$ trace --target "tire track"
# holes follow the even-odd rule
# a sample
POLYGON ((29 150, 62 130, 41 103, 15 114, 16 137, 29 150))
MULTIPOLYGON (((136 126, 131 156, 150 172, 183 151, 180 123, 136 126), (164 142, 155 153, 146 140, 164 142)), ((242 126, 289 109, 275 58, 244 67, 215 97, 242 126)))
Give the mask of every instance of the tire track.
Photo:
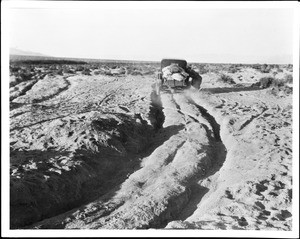
POLYGON ((248 125, 255 119, 262 115, 266 110, 264 110, 259 114, 253 116, 253 114, 250 119, 245 121, 240 127, 239 130, 240 132, 242 130, 248 125))
POLYGON ((208 112, 205 108, 195 103, 195 102, 192 98, 188 97, 187 97, 189 102, 193 105, 198 109, 202 116, 203 117, 208 121, 211 126, 213 130, 213 134, 216 141, 221 142, 220 131, 220 126, 216 121, 214 117, 210 114, 208 112))
POLYGON ((206 109, 197 104, 191 99, 176 93, 170 97, 159 97, 152 91, 149 117, 155 133, 152 141, 158 141, 151 150, 149 156, 144 157, 142 167, 130 175, 120 186, 120 190, 114 193, 115 197, 96 205, 96 210, 92 210, 87 214, 83 213, 91 206, 83 206, 78 210, 67 213, 63 216, 50 219, 39 225, 44 225, 48 228, 60 224, 65 228, 112 229, 163 228, 171 221, 192 214, 200 200, 209 189, 197 185, 197 181, 204 179, 221 168, 221 163, 226 159, 226 153, 220 137, 220 127, 212 116, 208 113, 206 109), (121 206, 110 210, 103 208, 103 203, 109 205, 109 203, 121 199, 121 206), (168 123, 174 122, 174 124, 163 127, 165 121, 171 117, 176 117, 168 123), (83 217, 76 217, 79 212, 83 217), (185 122, 181 124, 183 115, 185 122), (187 122, 186 117, 193 120, 187 122), (212 138, 209 132, 212 128, 212 138))
POLYGON ((65 87, 59 88, 59 90, 55 93, 51 95, 47 96, 37 100, 34 101, 37 103, 38 103, 52 99, 56 97, 62 93, 63 92, 69 89, 71 85, 70 81, 66 79, 69 77, 63 77, 63 79, 66 83, 67 85, 65 87))
MULTIPOLYGON (((181 94, 172 94, 171 100, 174 104, 176 109, 168 107, 171 110, 175 110, 186 117, 188 117, 198 124, 203 126, 208 134, 211 128, 212 132, 213 138, 209 137, 210 139, 210 146, 215 149, 213 156, 212 163, 211 167, 205 167, 201 170, 205 173, 203 174, 194 175, 188 184, 188 200, 184 206, 176 213, 174 213, 172 218, 168 220, 164 220, 164 223, 159 226, 154 228, 164 228, 169 221, 180 219, 184 220, 191 215, 197 209, 197 205, 201 200, 204 195, 210 190, 196 183, 199 180, 203 180, 219 171, 223 164, 226 158, 227 150, 221 139, 220 134, 220 126, 212 115, 209 114, 207 110, 203 107, 195 103, 193 99, 187 96, 181 97, 181 94), (194 114, 186 110, 192 110, 186 106, 193 106, 195 111, 194 114), (202 117, 206 120, 201 120, 202 117), (184 108, 185 110, 181 110, 184 108)), ((186 123, 185 127, 187 128, 189 123, 186 123)), ((166 108, 163 103, 162 107, 166 108)), ((185 160, 189 160, 188 158, 185 160)))
MULTIPOLYGON (((16 99, 24 95, 30 90, 32 89, 32 87, 40 80, 30 80, 22 90, 15 96, 10 96, 10 102, 11 102, 16 99)), ((16 86, 18 86, 17 84, 16 86)))
POLYGON ((256 115, 251 115, 250 119, 247 120, 240 126, 239 131, 241 131, 242 130, 256 119, 263 115, 268 109, 268 108, 261 100, 261 102, 264 106, 261 112, 256 115))

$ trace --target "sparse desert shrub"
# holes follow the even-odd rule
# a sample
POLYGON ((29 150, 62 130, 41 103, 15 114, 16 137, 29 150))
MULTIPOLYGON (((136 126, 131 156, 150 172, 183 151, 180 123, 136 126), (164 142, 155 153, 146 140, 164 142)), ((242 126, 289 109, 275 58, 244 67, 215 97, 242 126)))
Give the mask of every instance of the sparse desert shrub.
POLYGON ((228 72, 233 74, 239 71, 239 69, 235 66, 230 66, 228 70, 228 72))
POLYGON ((275 78, 271 77, 263 77, 259 80, 258 84, 260 88, 266 88, 270 87, 275 80, 275 78))
POLYGON ((42 79, 47 75, 45 74, 41 74, 37 76, 37 79, 42 79))
POLYGON ((155 71, 153 70, 148 70, 150 71, 145 71, 141 74, 146 75, 150 75, 155 74, 155 71))
POLYGON ((112 76, 113 75, 110 70, 105 70, 104 73, 105 75, 112 76))
POLYGON ((27 81, 31 79, 33 75, 32 73, 26 72, 21 72, 17 77, 18 81, 27 81))
POLYGON ((92 75, 90 73, 90 69, 86 68, 85 67, 82 71, 82 74, 87 75, 92 75))
POLYGON ((94 64, 93 63, 90 67, 90 69, 94 70, 98 69, 98 65, 94 64))
POLYGON ((122 75, 126 73, 126 72, 125 68, 122 67, 120 68, 111 69, 110 72, 114 75, 122 75))
POLYGON ((85 68, 82 66, 80 65, 76 67, 75 70, 76 71, 83 71, 85 68))
POLYGON ((199 65, 197 68, 199 74, 205 74, 209 72, 208 66, 206 65, 199 65))
POLYGON ((56 74, 59 75, 63 75, 63 69, 60 69, 56 71, 56 74))
POLYGON ((55 65, 51 65, 49 68, 49 70, 54 70, 54 71, 58 69, 59 68, 55 65))
POLYGON ((220 79, 219 77, 218 81, 230 84, 236 84, 236 83, 233 79, 233 78, 227 75, 223 74, 221 74, 220 79))
POLYGON ((291 74, 287 74, 289 75, 286 75, 284 79, 285 79, 285 82, 289 84, 293 83, 293 76, 291 74))
POLYGON ((63 71, 63 73, 69 74, 73 74, 75 72, 73 70, 69 68, 65 68, 63 71))
POLYGON ((262 73, 269 73, 270 71, 273 67, 271 65, 265 64, 260 65, 262 64, 253 64, 249 66, 252 67, 252 68, 257 70, 261 72, 262 73))
POLYGON ((273 77, 262 77, 256 85, 257 85, 261 88, 266 88, 270 87, 279 88, 286 87, 288 83, 289 84, 293 82, 293 78, 292 75, 286 75, 286 77, 282 79, 278 79, 273 77))
POLYGON ((260 64, 253 64, 249 66, 252 67, 254 69, 258 70, 262 67, 261 66, 260 64))
POLYGON ((279 68, 277 70, 278 73, 283 72, 283 69, 279 68))
POLYGON ((277 87, 282 87, 286 85, 286 83, 285 79, 274 79, 273 83, 272 81, 272 86, 279 88, 277 87))
POLYGON ((279 87, 275 87, 275 86, 270 88, 268 91, 268 93, 269 93, 278 97, 278 96, 280 97, 284 97, 286 95, 292 94, 293 90, 293 88, 288 86, 284 84, 283 84, 279 87))
POLYGON ((15 76, 11 76, 10 78, 9 87, 13 87, 18 84, 17 78, 15 76))
POLYGON ((261 72, 264 73, 269 73, 271 69, 271 66, 266 64, 263 64, 260 69, 261 72))
POLYGON ((17 66, 10 66, 10 72, 13 73, 17 73, 20 69, 21 71, 21 68, 17 66))
POLYGON ((142 72, 138 71, 139 70, 135 70, 130 73, 132 75, 143 75, 142 72))
POLYGON ((127 70, 127 74, 130 75, 134 70, 130 67, 128 67, 127 70))

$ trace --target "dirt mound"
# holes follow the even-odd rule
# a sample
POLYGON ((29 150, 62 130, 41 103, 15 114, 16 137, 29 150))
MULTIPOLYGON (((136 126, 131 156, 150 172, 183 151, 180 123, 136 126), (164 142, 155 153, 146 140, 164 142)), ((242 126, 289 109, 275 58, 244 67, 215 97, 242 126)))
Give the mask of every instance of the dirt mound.
POLYGON ((86 194, 90 190, 95 190, 101 186, 103 192, 113 185, 116 177, 124 177, 129 169, 137 162, 133 156, 144 150, 149 143, 152 127, 138 122, 130 116, 122 114, 102 114, 95 111, 88 114, 80 115, 52 121, 47 127, 24 130, 21 135, 15 135, 12 140, 11 151, 11 227, 23 226, 67 210, 89 199, 86 194))

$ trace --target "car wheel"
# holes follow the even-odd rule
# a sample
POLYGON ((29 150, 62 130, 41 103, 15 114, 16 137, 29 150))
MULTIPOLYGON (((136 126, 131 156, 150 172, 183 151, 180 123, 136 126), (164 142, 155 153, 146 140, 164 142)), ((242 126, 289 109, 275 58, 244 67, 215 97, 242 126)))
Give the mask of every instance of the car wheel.
POLYGON ((200 78, 195 78, 197 79, 193 79, 192 82, 192 86, 196 89, 200 89, 201 83, 202 83, 202 79, 200 78))

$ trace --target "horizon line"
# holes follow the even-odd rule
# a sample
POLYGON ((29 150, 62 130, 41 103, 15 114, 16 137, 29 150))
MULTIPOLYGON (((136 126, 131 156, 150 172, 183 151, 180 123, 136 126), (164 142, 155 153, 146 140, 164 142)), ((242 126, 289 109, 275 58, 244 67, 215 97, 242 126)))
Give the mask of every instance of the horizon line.
MULTIPOLYGON (((162 61, 160 60, 149 60, 133 59, 129 59, 103 58, 95 58, 81 57, 61 56, 53 56, 44 54, 42 55, 26 55, 14 54, 10 54, 8 55, 13 56, 32 57, 45 58, 50 57, 48 58, 67 59, 79 60, 98 61, 124 61, 131 62, 129 61, 135 62, 133 61, 142 62, 152 62, 154 63, 162 61)), ((188 63, 208 64, 239 64, 248 65, 257 64, 264 65, 262 64, 279 65, 293 65, 293 63, 274 63, 266 62, 262 63, 256 62, 250 62, 246 63, 240 62, 220 62, 214 61, 216 62, 209 61, 205 62, 203 61, 199 61, 191 60, 193 61, 188 61, 188 63)), ((180 58, 173 57, 175 58, 169 57, 165 57, 160 59, 182 59, 179 57, 180 58)))

